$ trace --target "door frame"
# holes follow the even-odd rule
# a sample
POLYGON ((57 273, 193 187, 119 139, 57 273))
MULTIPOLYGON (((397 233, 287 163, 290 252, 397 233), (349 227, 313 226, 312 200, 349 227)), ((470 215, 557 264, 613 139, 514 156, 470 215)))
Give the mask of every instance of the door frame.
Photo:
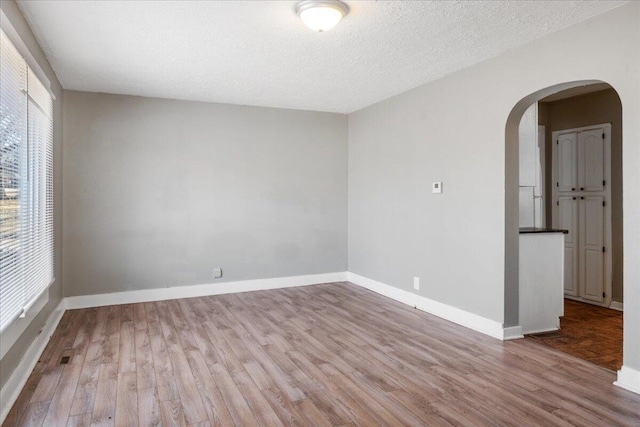
MULTIPOLYGON (((608 185, 605 185, 605 197, 606 203, 604 209, 604 229, 605 255, 604 259, 605 281, 604 291, 605 297, 602 303, 565 294, 565 298, 605 307, 610 308, 612 301, 612 232, 611 170, 611 123, 602 123, 604 124, 593 125, 577 128, 567 129, 552 131, 552 213, 552 223, 554 227, 559 219, 559 213, 558 206, 553 201, 558 201, 559 193, 557 186, 553 183, 558 182, 558 145, 553 143, 560 135, 570 133, 577 133, 590 130, 599 129, 603 129, 605 136, 604 169, 605 179, 608 185)), ((579 284, 581 294, 583 283, 579 284)))

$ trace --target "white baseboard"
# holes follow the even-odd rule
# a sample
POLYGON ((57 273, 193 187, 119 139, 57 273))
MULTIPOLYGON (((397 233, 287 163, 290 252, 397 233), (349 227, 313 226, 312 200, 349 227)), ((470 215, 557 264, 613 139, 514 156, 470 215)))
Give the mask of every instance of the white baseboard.
POLYGON ((503 327, 502 323, 469 312, 398 288, 349 272, 347 275, 348 281, 382 295, 429 313, 450 321, 498 339, 503 340, 522 338, 522 330, 520 326, 510 327, 503 327))
POLYGON ((620 387, 630 391, 636 393, 640 394, 640 371, 625 366, 621 366, 623 367, 618 371, 617 376, 617 380, 613 384, 620 387))
POLYGON ((549 329, 544 329, 527 331, 526 334, 528 335, 543 334, 557 331, 561 328, 547 328, 549 329))
POLYGON ((264 279, 181 286, 152 289, 128 291, 102 294, 65 297, 65 309, 74 309, 135 303, 207 296, 224 294, 293 287, 325 283, 345 281, 347 277, 347 272, 332 273, 264 279))
POLYGON ((65 311, 64 304, 62 300, 50 315, 40 333, 31 344, 23 356, 21 361, 0 391, 0 424, 2 424, 26 383, 61 319, 65 311))
POLYGON ((63 299, 50 316, 41 332, 27 350, 20 363, 0 391, 0 424, 2 424, 19 395, 49 341, 66 309, 74 309, 174 299, 274 289, 346 281, 347 277, 347 272, 332 273, 264 279, 183 286, 155 289, 120 292, 105 294, 67 297, 63 299))
POLYGON ((503 327, 503 335, 502 340, 512 340, 517 339, 524 338, 523 330, 521 326, 514 326, 512 327, 503 327))
MULTIPOLYGON (((20 363, 0 391, 0 424, 4 421, 54 332, 66 309, 72 309, 193 297, 292 287, 335 282, 348 281, 408 305, 498 339, 503 340, 522 338, 522 330, 520 326, 504 327, 498 322, 394 287, 350 272, 338 272, 322 274, 208 284, 133 291, 96 295, 65 297, 51 314, 41 332, 27 350, 20 363)), ((618 380, 613 384, 640 394, 640 371, 623 366, 618 373, 618 380)))
POLYGON ((619 311, 623 311, 623 304, 622 302, 612 301, 610 304, 609 308, 615 310, 619 311))

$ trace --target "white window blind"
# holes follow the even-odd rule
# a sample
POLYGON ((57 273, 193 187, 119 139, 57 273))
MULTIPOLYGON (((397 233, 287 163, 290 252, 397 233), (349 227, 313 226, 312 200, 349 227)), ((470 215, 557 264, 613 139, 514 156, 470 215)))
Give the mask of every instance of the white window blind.
POLYGON ((53 259, 53 104, 52 97, 30 68, 4 32, 0 30, 0 334, 14 321, 24 314, 54 280, 53 259))

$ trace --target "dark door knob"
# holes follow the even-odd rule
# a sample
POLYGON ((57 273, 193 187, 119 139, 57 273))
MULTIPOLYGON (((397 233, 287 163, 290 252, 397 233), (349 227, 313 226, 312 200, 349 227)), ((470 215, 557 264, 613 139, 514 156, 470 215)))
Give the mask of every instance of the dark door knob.
POLYGON ((572 188, 572 191, 575 191, 575 188, 572 188))
POLYGON ((583 191, 584 191, 584 188, 581 187, 580 190, 583 191))

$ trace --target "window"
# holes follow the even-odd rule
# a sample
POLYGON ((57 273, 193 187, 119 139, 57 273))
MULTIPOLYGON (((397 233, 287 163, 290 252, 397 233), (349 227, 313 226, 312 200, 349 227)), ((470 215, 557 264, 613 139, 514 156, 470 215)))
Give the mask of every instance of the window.
POLYGON ((0 333, 29 309, 54 280, 53 257, 53 151, 53 100, 51 95, 4 32, 0 29, 0 333))

